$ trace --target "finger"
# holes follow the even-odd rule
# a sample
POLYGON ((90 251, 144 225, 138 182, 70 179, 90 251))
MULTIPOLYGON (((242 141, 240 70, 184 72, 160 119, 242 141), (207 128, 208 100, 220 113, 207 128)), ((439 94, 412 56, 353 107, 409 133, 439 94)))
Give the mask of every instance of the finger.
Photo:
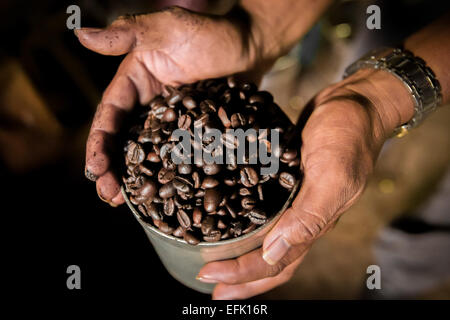
POLYGON ((115 204, 123 203, 123 199, 120 193, 118 178, 114 176, 110 156, 116 146, 114 138, 118 131, 125 113, 132 109, 138 97, 142 104, 148 103, 153 96, 161 90, 160 84, 151 75, 142 63, 139 63, 137 59, 133 54, 129 54, 123 61, 111 83, 105 91, 102 100, 97 109, 91 128, 87 143, 86 152, 86 175, 92 180, 97 180, 97 190, 100 198, 105 201, 115 204))
POLYGON ((231 285, 220 283, 215 287, 212 296, 214 300, 246 299, 266 292, 289 281, 300 263, 303 261, 304 255, 303 255, 297 259, 276 276, 262 279, 245 283, 235 285, 231 285))
POLYGON ((86 28, 76 29, 75 33, 82 45, 91 50, 104 55, 121 55, 130 52, 133 48, 136 42, 136 33, 138 27, 133 17, 122 17, 113 22, 111 25, 104 29, 94 28, 86 28))
POLYGON ((325 170, 314 170, 320 174, 313 176, 308 176, 308 166, 306 166, 304 183, 298 195, 294 201, 292 207, 285 212, 275 226, 269 233, 264 240, 263 247, 263 258, 268 264, 275 265, 289 252, 292 247, 302 244, 308 246, 312 244, 317 238, 334 226, 334 222, 340 214, 348 208, 356 197, 362 192, 362 187, 357 193, 358 186, 355 180, 349 177, 353 176, 343 163, 344 161, 333 163, 333 161, 329 161, 325 170))
POLYGON ((205 265, 200 271, 197 277, 198 280, 208 283, 216 283, 237 284, 244 283, 278 275, 284 268, 298 258, 300 254, 304 253, 304 248, 297 247, 295 248, 275 265, 270 265, 265 262, 262 257, 262 249, 260 248, 237 258, 228 260, 211 262, 205 265))

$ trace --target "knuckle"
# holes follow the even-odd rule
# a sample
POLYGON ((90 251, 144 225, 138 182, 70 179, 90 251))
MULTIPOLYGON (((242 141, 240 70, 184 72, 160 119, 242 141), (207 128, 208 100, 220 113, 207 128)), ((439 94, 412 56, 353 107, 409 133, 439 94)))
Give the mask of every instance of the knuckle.
POLYGON ((327 224, 327 220, 318 213, 311 211, 306 210, 302 210, 302 214, 298 214, 294 215, 296 220, 296 224, 295 231, 298 244, 304 242, 308 243, 314 241, 320 234, 327 224))
POLYGON ((283 271, 287 265, 286 261, 283 258, 281 261, 276 264, 272 266, 267 266, 266 271, 265 277, 274 277, 278 275, 283 272, 283 271))

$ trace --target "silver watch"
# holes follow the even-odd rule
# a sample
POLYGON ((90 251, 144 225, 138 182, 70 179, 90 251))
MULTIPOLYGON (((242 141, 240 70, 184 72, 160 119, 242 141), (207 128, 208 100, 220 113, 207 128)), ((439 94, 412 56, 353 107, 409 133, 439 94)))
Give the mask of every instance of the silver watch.
POLYGON ((345 71, 344 78, 363 68, 383 69, 389 72, 401 80, 411 94, 414 104, 415 113, 412 119, 406 123, 395 129, 394 134, 400 137, 404 135, 411 129, 421 123, 426 116, 434 111, 442 103, 441 87, 433 72, 422 59, 414 56, 411 52, 396 48, 382 48, 370 52, 349 66, 345 71))

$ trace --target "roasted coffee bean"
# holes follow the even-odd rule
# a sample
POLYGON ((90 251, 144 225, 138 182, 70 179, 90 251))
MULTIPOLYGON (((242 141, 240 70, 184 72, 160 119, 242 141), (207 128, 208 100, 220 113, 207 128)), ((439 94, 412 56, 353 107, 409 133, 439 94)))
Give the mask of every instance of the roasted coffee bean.
POLYGON ((201 231, 203 235, 208 235, 213 230, 215 226, 215 222, 213 217, 211 216, 206 216, 203 220, 201 224, 201 231))
POLYGON ((237 128, 240 127, 245 126, 247 121, 245 117, 240 113, 236 113, 232 115, 230 121, 231 119, 231 125, 233 128, 237 128))
POLYGON ((127 156, 127 161, 133 164, 138 164, 144 161, 145 157, 145 153, 143 147, 138 143, 132 141, 129 145, 128 147, 127 156))
POLYGON ((222 107, 221 106, 218 110, 218 116, 222 123, 225 128, 229 128, 231 125, 230 119, 229 119, 227 114, 224 108, 222 107))
POLYGON ((254 208, 257 202, 256 200, 251 197, 247 196, 241 199, 241 205, 243 209, 250 209, 254 208))
POLYGON ((258 183, 259 179, 257 172, 251 167, 249 167, 247 166, 240 170, 240 180, 242 184, 246 187, 250 187, 254 186, 258 183))
POLYGON ((229 76, 228 78, 227 76, 227 84, 229 88, 234 88, 236 85, 236 81, 234 77, 233 76, 229 76))
POLYGON ((205 190, 203 189, 199 189, 199 191, 198 189, 194 195, 195 197, 199 198, 203 198, 205 194, 205 190))
POLYGON ((174 214, 175 210, 175 204, 173 199, 171 198, 169 198, 164 200, 164 205, 163 210, 165 215, 170 216, 171 216, 174 214))
POLYGON ((207 235, 203 236, 203 240, 209 242, 215 242, 220 240, 221 238, 221 232, 218 230, 213 230, 207 235))
POLYGON ((166 110, 165 111, 163 115, 161 120, 165 122, 172 122, 176 120, 177 120, 177 115, 175 111, 171 108, 170 108, 166 110))
POLYGON ((201 188, 205 189, 214 188, 219 185, 219 181, 210 176, 206 176, 201 185, 201 188))
POLYGON ((295 167, 300 165, 300 160, 301 159, 297 158, 293 160, 288 163, 288 166, 291 167, 295 167))
POLYGON ((190 174, 192 171, 192 166, 189 164, 185 164, 181 163, 183 164, 179 164, 177 168, 179 173, 185 175, 190 174))
POLYGON ((178 90, 174 90, 171 95, 168 101, 169 105, 174 105, 183 99, 183 95, 178 90))
POLYGON ((156 183, 152 180, 150 179, 144 179, 143 185, 138 189, 137 188, 137 192, 135 196, 135 200, 139 203, 143 203, 148 201, 152 201, 157 192, 157 187, 156 183))
POLYGON ((241 232, 244 234, 246 234, 252 232, 254 229, 255 231, 255 229, 257 225, 253 223, 251 223, 241 232))
POLYGON ((209 114, 205 113, 201 115, 194 121, 194 127, 197 128, 203 127, 208 123, 209 119, 209 114))
POLYGON ((206 164, 203 166, 203 170, 206 175, 214 175, 220 172, 221 168, 220 164, 212 163, 210 164, 206 164))
POLYGON ((178 127, 185 130, 189 129, 190 126, 192 121, 191 117, 189 115, 183 114, 185 115, 181 115, 178 119, 178 127))
POLYGON ((234 209, 232 205, 227 203, 225 206, 229 213, 232 218, 235 219, 237 217, 237 213, 235 207, 234 209))
POLYGON ((234 176, 232 177, 231 177, 224 179, 224 183, 228 186, 232 186, 236 185, 237 181, 237 180, 234 176))
POLYGON ((222 234, 221 239, 222 240, 224 240, 230 238, 231 236, 230 228, 229 228, 222 234))
POLYGON ((186 242, 192 245, 195 245, 199 243, 200 242, 191 232, 187 231, 186 230, 183 237, 186 242))
POLYGON ((239 194, 242 196, 248 196, 252 194, 250 190, 247 188, 240 188, 239 190, 239 194))
POLYGON ((138 142, 142 144, 153 141, 152 140, 152 138, 153 132, 150 130, 142 130, 138 138, 138 142))
POLYGON ((172 181, 163 185, 159 190, 159 196, 164 199, 166 199, 172 197, 176 194, 176 190, 174 186, 173 185, 172 181))
POLYGON ((176 165, 172 160, 171 158, 167 157, 168 158, 164 158, 162 162, 163 163, 163 167, 168 170, 174 170, 176 169, 176 165))
POLYGON ((223 221, 219 219, 217 223, 217 228, 222 229, 226 229, 227 227, 227 226, 223 221))
POLYGON ((141 163, 139 166, 139 171, 144 174, 148 176, 153 176, 154 172, 141 163))
POLYGON ((155 152, 149 152, 146 158, 148 161, 152 162, 157 163, 161 161, 161 159, 157 153, 155 152))
POLYGON ((291 174, 287 172, 282 172, 279 177, 279 182, 281 186, 289 190, 293 188, 296 182, 296 181, 295 177, 291 174))
POLYGON ((221 196, 218 190, 216 189, 206 189, 204 197, 204 201, 203 205, 206 212, 212 212, 216 210, 221 200, 221 196))
POLYGON ((220 216, 224 216, 228 213, 227 212, 224 208, 220 208, 220 209, 216 211, 216 214, 220 216))
POLYGON ((185 229, 190 229, 191 227, 191 220, 189 216, 183 209, 179 209, 177 212, 177 219, 181 227, 185 229))
POLYGON ((220 207, 222 207, 226 205, 228 200, 227 196, 224 196, 219 204, 220 207))
POLYGON ((161 146, 159 155, 161 159, 165 159, 169 157, 170 157, 170 153, 174 147, 172 143, 166 143, 161 146))
POLYGON ((192 178, 194 182, 194 188, 196 189, 200 188, 200 177, 198 172, 196 170, 194 173, 193 171, 192 178))
POLYGON ((158 227, 163 233, 170 234, 174 231, 174 228, 170 227, 167 223, 161 220, 159 223, 158 227))
POLYGON ((165 112, 168 108, 167 106, 163 105, 159 105, 154 109, 152 111, 153 115, 158 119, 161 120, 165 112))
POLYGON ((267 220, 266 213, 259 209, 255 208, 254 208, 249 211, 249 215, 248 216, 251 222, 258 225, 264 224, 267 220))
POLYGON ((196 207, 193 211, 193 226, 196 227, 201 227, 202 215, 201 209, 197 208, 196 207))
POLYGON ((162 167, 158 173, 157 179, 158 177, 158 182, 162 184, 165 184, 173 180, 175 176, 175 174, 173 170, 170 170, 163 168, 162 167))
POLYGON ((239 146, 239 142, 236 136, 230 133, 223 133, 221 136, 221 142, 226 148, 231 149, 235 149, 239 146))
POLYGON ((161 211, 157 205, 153 203, 149 202, 151 203, 144 203, 144 205, 149 216, 154 220, 162 220, 163 218, 161 211))
POLYGON ((197 105, 194 99, 190 96, 185 96, 182 102, 186 109, 191 110, 197 107, 197 105))
POLYGON ((172 182, 175 188, 179 191, 183 193, 188 193, 192 190, 193 186, 192 182, 188 180, 188 179, 181 176, 176 176, 173 180, 172 182))
POLYGON ((262 201, 264 201, 263 188, 263 187, 260 183, 257 188, 259 200, 262 201))
POLYGON ((293 149, 286 149, 282 154, 280 161, 285 162, 283 163, 288 163, 294 159, 296 158, 297 154, 297 150, 293 149))
POLYGON ((215 105, 213 101, 208 99, 206 99, 200 103, 200 109, 203 113, 216 112, 217 110, 215 105))
POLYGON ((230 227, 230 233, 235 237, 239 237, 242 233, 242 223, 239 221, 235 221, 237 222, 231 222, 230 227))
POLYGON ((163 203, 164 200, 160 197, 157 195, 156 195, 153 200, 154 203, 159 204, 163 203))
POLYGON ((180 226, 178 227, 173 231, 172 235, 179 238, 182 238, 185 232, 185 230, 180 226))

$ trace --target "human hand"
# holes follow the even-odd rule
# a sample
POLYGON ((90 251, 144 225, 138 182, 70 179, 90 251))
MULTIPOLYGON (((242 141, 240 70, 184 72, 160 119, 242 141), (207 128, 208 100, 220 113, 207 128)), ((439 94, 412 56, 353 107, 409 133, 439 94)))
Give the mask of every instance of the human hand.
MULTIPOLYGON (((115 136, 118 132, 124 114, 132 109, 137 100, 142 104, 147 104, 153 97, 161 92, 163 85, 177 86, 186 83, 191 83, 202 79, 213 78, 257 69, 260 74, 265 70, 266 62, 260 53, 262 45, 257 43, 257 37, 253 34, 242 15, 235 17, 235 11, 224 17, 200 15, 178 7, 174 7, 166 10, 150 14, 120 17, 105 29, 83 28, 75 31, 80 42, 89 49, 105 55, 118 55, 127 54, 113 79, 104 93, 95 115, 87 141, 85 174, 91 180, 96 181, 97 191, 100 198, 114 206, 124 202, 120 189, 119 182, 111 164, 110 154, 115 147, 115 136)), ((252 79, 258 78, 258 74, 251 74, 252 79)))
POLYGON ((346 79, 324 90, 316 96, 306 108, 300 120, 309 115, 302 132, 301 167, 304 173, 303 185, 292 205, 283 215, 266 237, 262 247, 235 259, 208 263, 201 270, 198 275, 199 280, 210 283, 218 283, 213 292, 213 299, 243 299, 265 292, 289 280, 315 240, 331 229, 340 217, 360 196, 382 145, 397 126, 408 121, 412 117, 413 105, 408 92, 401 82, 387 72, 367 69, 358 72, 346 79))

